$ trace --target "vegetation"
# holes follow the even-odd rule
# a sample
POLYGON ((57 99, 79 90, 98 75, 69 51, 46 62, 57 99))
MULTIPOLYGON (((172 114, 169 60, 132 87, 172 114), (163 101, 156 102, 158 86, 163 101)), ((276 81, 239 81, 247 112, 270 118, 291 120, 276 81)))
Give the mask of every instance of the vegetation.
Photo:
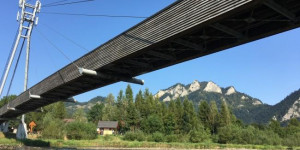
POLYGON ((56 103, 43 108, 45 112, 39 113, 30 113, 26 119, 31 121, 35 121, 38 125, 35 131, 41 131, 41 138, 49 141, 51 146, 100 146, 127 147, 163 147, 192 148, 215 148, 232 147, 240 147, 236 145, 241 143, 241 147, 248 148, 261 148, 260 145, 273 145, 266 148, 281 148, 284 146, 294 147, 299 146, 300 136, 300 122, 296 119, 292 119, 286 126, 282 127, 278 121, 272 120, 267 124, 254 124, 248 125, 237 119, 228 106, 225 100, 221 102, 219 110, 215 101, 206 102, 202 100, 196 108, 189 98, 172 100, 167 105, 151 94, 147 88, 144 92, 140 91, 134 98, 130 85, 128 85, 124 94, 122 90, 118 94, 117 99, 111 94, 100 104, 95 104, 86 114, 84 110, 79 109, 71 116, 76 122, 67 123, 62 120, 66 117, 66 111, 61 102, 56 103), (119 122, 119 126, 118 133, 123 136, 105 136, 97 139, 96 126, 99 120, 114 120, 119 122), (90 139, 91 143, 86 142, 90 139), (61 140, 65 138, 69 140, 61 140))
POLYGON ((68 139, 80 140, 85 139, 87 140, 96 139, 97 136, 96 127, 93 123, 87 123, 79 121, 74 121, 76 122, 72 122, 66 125, 66 134, 68 139))

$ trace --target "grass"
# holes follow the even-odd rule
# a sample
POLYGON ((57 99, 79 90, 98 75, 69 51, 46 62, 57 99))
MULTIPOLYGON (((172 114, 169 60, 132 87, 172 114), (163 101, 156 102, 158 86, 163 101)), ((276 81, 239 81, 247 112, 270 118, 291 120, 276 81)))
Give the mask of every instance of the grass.
MULTIPOLYGON (((288 147, 284 146, 257 145, 249 145, 227 144, 220 144, 208 142, 204 143, 182 143, 174 142, 176 143, 156 142, 151 142, 145 141, 141 142, 135 141, 124 141, 121 136, 100 136, 94 140, 68 140, 46 139, 40 139, 37 137, 30 137, 34 139, 28 139, 20 141, 13 138, 5 137, 0 132, 0 145, 16 146, 20 146, 24 145, 28 146, 45 147, 74 147, 78 148, 82 147, 103 147, 126 148, 167 148, 190 149, 221 149, 230 148, 263 149, 288 149, 288 147)), ((293 149, 300 149, 300 147, 296 147, 298 148, 293 149)))

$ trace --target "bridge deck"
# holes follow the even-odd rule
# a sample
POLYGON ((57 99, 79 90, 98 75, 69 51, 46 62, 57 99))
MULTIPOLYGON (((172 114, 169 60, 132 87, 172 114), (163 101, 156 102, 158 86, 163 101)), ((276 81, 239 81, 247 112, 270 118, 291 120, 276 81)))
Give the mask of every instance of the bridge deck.
POLYGON ((299 18, 300 14, 300 0, 212 0, 180 0, 116 37, 95 49, 74 62, 78 66, 84 68, 94 70, 114 77, 116 78, 110 80, 94 76, 83 75, 79 73, 78 69, 74 64, 70 64, 56 72, 20 95, 14 100, 0 109, 0 118, 13 118, 30 111, 57 101, 61 100, 101 87, 124 80, 118 77, 128 78, 140 75, 185 61, 220 51, 229 48, 289 30, 300 26, 299 18), (34 95, 40 95, 42 99, 34 99, 29 97, 29 92, 34 95), (7 109, 10 107, 17 110, 7 109))

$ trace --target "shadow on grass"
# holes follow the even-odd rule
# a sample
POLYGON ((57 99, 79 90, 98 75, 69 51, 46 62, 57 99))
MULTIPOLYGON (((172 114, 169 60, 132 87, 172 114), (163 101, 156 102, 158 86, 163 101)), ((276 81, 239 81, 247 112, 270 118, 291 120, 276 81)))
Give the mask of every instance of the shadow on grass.
POLYGON ((4 133, 5 137, 6 138, 11 139, 15 139, 20 142, 22 143, 26 146, 41 147, 50 147, 50 142, 42 141, 44 140, 34 139, 36 140, 28 139, 20 140, 16 139, 16 134, 12 133, 4 133))

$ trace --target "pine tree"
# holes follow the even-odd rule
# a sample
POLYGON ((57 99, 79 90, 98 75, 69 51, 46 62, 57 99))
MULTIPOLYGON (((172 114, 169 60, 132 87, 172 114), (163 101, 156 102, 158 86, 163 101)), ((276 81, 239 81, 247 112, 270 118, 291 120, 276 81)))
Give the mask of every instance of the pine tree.
POLYGON ((231 115, 227 105, 225 101, 222 101, 222 103, 220 113, 220 117, 219 122, 221 127, 223 127, 231 124, 231 115))
POLYGON ((205 128, 209 128, 209 117, 210 109, 208 103, 205 101, 201 101, 200 105, 199 106, 198 116, 201 122, 204 126, 205 128))
POLYGON ((177 133, 178 134, 182 132, 183 128, 183 107, 180 99, 178 97, 175 102, 175 121, 176 119, 175 133, 177 133))
POLYGON ((117 120, 117 119, 116 109, 114 105, 115 99, 113 95, 113 94, 110 93, 105 100, 105 107, 104 107, 102 120, 108 121, 117 120))
POLYGON ((128 104, 126 108, 126 112, 127 112, 125 120, 126 122, 126 126, 127 130, 130 129, 132 131, 134 131, 137 127, 139 123, 140 119, 140 116, 138 111, 137 110, 133 101, 133 93, 130 85, 128 85, 126 89, 126 98, 127 104, 128 104))
POLYGON ((211 101, 210 106, 210 108, 208 118, 209 126, 212 134, 216 134, 217 126, 218 128, 218 123, 219 115, 217 106, 215 101, 211 101))

